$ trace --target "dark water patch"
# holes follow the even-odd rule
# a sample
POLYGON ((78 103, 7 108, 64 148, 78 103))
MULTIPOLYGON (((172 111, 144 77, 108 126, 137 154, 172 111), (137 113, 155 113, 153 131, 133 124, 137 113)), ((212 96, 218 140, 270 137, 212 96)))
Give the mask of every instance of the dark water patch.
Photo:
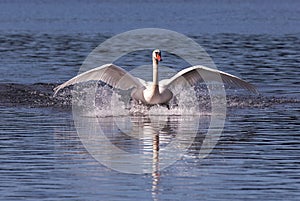
POLYGON ((274 105, 281 104, 289 104, 300 103, 300 100, 295 98, 280 97, 268 96, 259 95, 261 96, 241 95, 227 95, 227 107, 232 108, 242 108, 257 107, 261 108, 270 107, 274 105))
POLYGON ((53 89, 56 85, 54 84, 38 83, 30 85, 18 84, 11 83, 9 84, 0 84, 0 104, 6 106, 15 106, 38 107, 57 107, 66 108, 70 107, 71 102, 69 97, 65 96, 63 100, 53 97, 53 89))

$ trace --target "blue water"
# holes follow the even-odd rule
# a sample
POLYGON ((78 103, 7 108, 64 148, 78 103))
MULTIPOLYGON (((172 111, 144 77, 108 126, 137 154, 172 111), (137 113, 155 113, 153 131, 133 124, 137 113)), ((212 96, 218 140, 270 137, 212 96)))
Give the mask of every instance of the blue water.
MULTIPOLYGON (((1 61, 0 92, 0 200, 213 200, 300 200, 300 92, 299 88, 300 62, 300 1, 294 1, 180 1, 109 1, 41 1, 32 0, 28 1, 0 1, 0 57, 1 61), (89 53, 102 42, 116 34, 133 29, 150 27, 169 29, 186 35, 201 45, 213 59, 218 69, 236 75, 257 86, 261 95, 253 95, 241 90, 228 89, 226 122, 220 138, 210 154, 204 159, 198 158, 211 115, 208 111, 200 111, 200 120, 196 131, 193 126, 185 128, 186 137, 180 140, 182 146, 188 143, 190 135, 196 132, 196 138, 187 151, 173 165, 159 169, 156 157, 144 163, 154 164, 153 173, 127 174, 111 169, 98 162, 87 150, 76 130, 77 125, 73 118, 68 90, 56 98, 52 97, 52 90, 56 85, 69 79, 76 75, 82 63, 89 53)), ((178 135, 181 123, 191 123, 182 115, 178 115, 176 109, 167 114, 165 108, 156 108, 157 122, 153 126, 145 116, 120 115, 118 119, 125 128, 129 118, 131 124, 137 123, 137 127, 144 136, 140 141, 130 135, 137 131, 133 130, 127 135, 122 133, 112 125, 114 117, 98 111, 98 118, 85 117, 96 127, 100 121, 112 143, 131 153, 142 153, 146 156, 158 152, 154 149, 155 139, 151 136, 159 136, 161 151, 178 135), (166 126, 158 133, 154 132, 155 126, 159 126, 163 122, 166 126)), ((130 63, 120 63, 126 70, 135 65, 147 64, 149 55, 146 51, 131 58, 130 63)), ((169 61, 164 62, 178 72, 182 67, 179 60, 169 61)), ((99 147, 100 155, 107 157, 104 147, 99 147)), ((125 166, 121 158, 113 160, 125 166)), ((100 94, 100 98, 110 98, 105 96, 100 94)))
POLYGON ((209 1, 161 1, 157 2, 147 1, 137 1, 133 2, 129 0, 121 1, 112 1, 108 2, 91 0, 87 1, 64 2, 56 1, 43 2, 32 0, 22 2, 21 1, 1 1, 1 11, 0 15, 1 23, 1 31, 18 32, 53 33, 52 34, 80 33, 84 34, 91 33, 103 33, 114 34, 138 28, 147 28, 152 27, 169 29, 186 34, 197 35, 201 33, 210 34, 220 33, 267 34, 284 34, 299 33, 299 2, 294 0, 288 0, 284 2, 277 0, 267 0, 262 2, 258 0, 247 2, 237 0, 233 1, 228 0, 222 1, 217 0, 209 1))

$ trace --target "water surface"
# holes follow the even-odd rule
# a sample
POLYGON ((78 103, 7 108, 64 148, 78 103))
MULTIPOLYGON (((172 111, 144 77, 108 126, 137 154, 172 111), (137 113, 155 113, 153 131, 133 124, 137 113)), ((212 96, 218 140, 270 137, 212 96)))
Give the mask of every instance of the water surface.
MULTIPOLYGON (((1 1, 0 6, 1 31, 0 42, 1 73, 0 80, 0 184, 1 200, 197 200, 300 200, 300 175, 299 162, 300 148, 299 122, 300 102, 299 79, 300 15, 298 1, 253 1, 249 3, 241 1, 217 1, 207 2, 201 1, 175 2, 163 1, 156 3, 146 1, 135 3, 127 2, 75 1, 75 3, 63 2, 41 2, 33 0, 24 2, 14 1, 1 1), (105 40, 114 35, 131 29, 145 27, 166 28, 186 34, 201 45, 210 55, 220 70, 236 75, 257 86, 261 95, 254 95, 242 90, 227 88, 227 112, 225 124, 222 134, 212 152, 204 159, 199 158, 207 132, 211 116, 208 97, 204 95, 206 91, 200 91, 198 99, 200 107, 196 110, 182 111, 196 105, 188 99, 181 99, 186 107, 174 108, 168 111, 163 107, 150 109, 144 108, 134 108, 123 114, 123 107, 116 107, 113 114, 103 106, 110 107, 111 93, 109 88, 99 87, 99 91, 106 92, 106 96, 99 95, 101 101, 98 108, 85 117, 95 127, 100 125, 111 142, 118 147, 130 153, 140 153, 145 156, 144 165, 154 171, 149 173, 137 174, 127 174, 111 169, 100 163, 89 153, 77 133, 71 105, 70 88, 64 91, 56 97, 52 97, 54 87, 76 75, 83 61, 92 50, 105 40), (179 141, 181 146, 190 145, 186 152, 171 166, 164 168, 157 166, 159 157, 158 143, 161 152, 182 133, 186 134, 179 141), (197 116, 197 126, 185 126, 188 122, 192 124, 197 116), (142 110, 142 115, 133 112, 142 110), (117 128, 113 122, 119 123, 117 128)), ((148 64, 150 53, 145 51, 136 54, 127 62, 120 61, 119 65, 128 70, 135 66, 148 64)), ((186 66, 180 65, 181 60, 166 55, 164 63, 177 72, 186 66)), ((109 153, 100 147, 98 151, 106 160, 109 153)), ((126 165, 120 158, 112 161, 126 165)))

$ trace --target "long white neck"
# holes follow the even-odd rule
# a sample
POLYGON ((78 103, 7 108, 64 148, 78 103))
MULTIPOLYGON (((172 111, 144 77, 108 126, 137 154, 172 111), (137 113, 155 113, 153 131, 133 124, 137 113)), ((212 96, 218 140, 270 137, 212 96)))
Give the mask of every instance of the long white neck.
POLYGON ((153 58, 153 85, 158 85, 158 61, 157 60, 153 58))

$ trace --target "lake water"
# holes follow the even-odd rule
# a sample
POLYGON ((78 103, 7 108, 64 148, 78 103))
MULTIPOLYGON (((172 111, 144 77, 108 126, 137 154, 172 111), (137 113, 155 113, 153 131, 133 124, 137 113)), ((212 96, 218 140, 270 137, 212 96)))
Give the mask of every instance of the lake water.
MULTIPOLYGON (((1 60, 0 93, 0 200, 233 200, 300 200, 300 77, 300 3, 296 1, 207 1, 137 1, 108 2, 96 1, 48 2, 31 0, 27 1, 0 1, 0 56, 1 60), (242 90, 227 89, 227 109, 224 127, 220 135, 208 135, 209 127, 213 115, 207 91, 197 87, 196 97, 190 92, 183 92, 183 96, 179 98, 179 105, 169 110, 158 106, 150 108, 127 104, 126 100, 115 94, 107 87, 99 86, 96 108, 92 107, 82 116, 72 110, 70 89, 65 90, 56 97, 52 96, 54 87, 76 75, 88 54, 102 42, 117 34, 133 29, 149 27, 169 29, 186 35, 201 45, 213 59, 218 69, 240 77, 256 86, 260 94, 254 95, 242 90), (111 145, 118 148, 122 153, 114 152, 111 145), (207 147, 212 149, 209 155, 204 155, 207 147)), ((149 64, 151 52, 142 51, 131 54, 130 60, 120 59, 117 64, 130 71, 135 66, 149 64)), ((163 52, 164 60, 162 64, 176 72, 187 66, 179 58, 163 52)), ((151 71, 136 72, 137 76, 151 79, 151 71)))

